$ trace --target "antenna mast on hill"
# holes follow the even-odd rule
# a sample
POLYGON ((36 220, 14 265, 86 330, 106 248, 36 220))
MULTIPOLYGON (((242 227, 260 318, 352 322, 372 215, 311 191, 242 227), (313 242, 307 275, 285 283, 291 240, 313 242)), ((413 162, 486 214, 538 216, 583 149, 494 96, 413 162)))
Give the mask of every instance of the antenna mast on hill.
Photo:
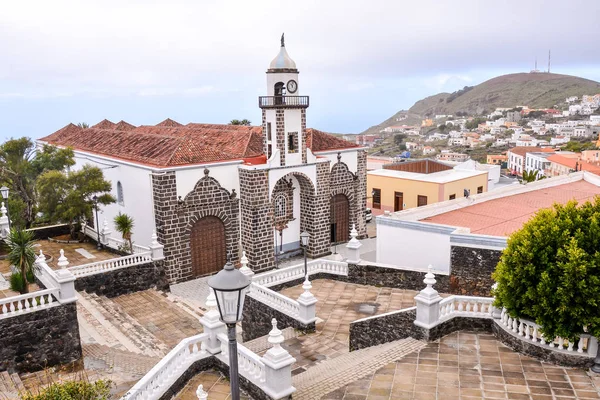
POLYGON ((551 57, 551 50, 549 50, 548 61, 548 71, 546 72, 550 73, 551 57))

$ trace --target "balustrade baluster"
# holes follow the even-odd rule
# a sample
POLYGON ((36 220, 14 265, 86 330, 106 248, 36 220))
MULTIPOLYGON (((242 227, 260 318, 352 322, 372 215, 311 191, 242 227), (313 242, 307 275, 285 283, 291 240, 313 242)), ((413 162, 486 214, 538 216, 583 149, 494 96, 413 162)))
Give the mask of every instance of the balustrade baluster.
POLYGON ((518 330, 519 336, 524 336, 524 323, 521 321, 519 321, 519 325, 518 330))
POLYGON ((584 338, 582 337, 580 337, 578 341, 578 347, 577 352, 579 353, 583 353, 584 342, 584 338))
POLYGON ((7 309, 6 304, 3 304, 2 307, 2 314, 7 314, 7 309))
POLYGON ((533 341, 537 341, 537 338, 538 330, 537 326, 534 325, 533 327, 533 331, 531 339, 533 341))
POLYGON ((567 351, 568 351, 572 352, 574 347, 574 341, 569 340, 568 345, 567 351))
POLYGON ((561 337, 559 337, 558 340, 558 348, 565 350, 564 349, 564 339, 561 337))
POLYGON ((512 328, 512 332, 517 333, 518 325, 517 319, 513 319, 512 328))

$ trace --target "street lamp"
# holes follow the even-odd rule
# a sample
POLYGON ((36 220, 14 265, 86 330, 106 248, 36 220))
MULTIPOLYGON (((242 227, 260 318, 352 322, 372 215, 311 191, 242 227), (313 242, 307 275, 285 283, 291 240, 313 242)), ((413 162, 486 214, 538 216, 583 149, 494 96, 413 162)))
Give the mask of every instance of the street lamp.
POLYGON ((94 205, 96 220, 97 239, 97 249, 101 251, 102 247, 100 240, 100 229, 98 219, 98 198, 95 194, 92 198, 92 201, 94 205))
POLYGON ((11 226, 10 225, 10 216, 8 203, 9 189, 8 187, 4 186, 3 185, 0 189, 0 193, 2 197, 5 201, 6 202, 6 206, 8 222, 8 227, 10 231, 11 226))
POLYGON ((237 270, 229 260, 222 270, 208 280, 208 285, 214 290, 221 321, 226 324, 228 332, 229 362, 230 366, 230 384, 232 400, 240 400, 236 332, 236 323, 242 320, 242 313, 245 295, 250 284, 250 280, 243 273, 237 270))
POLYGON ((304 251, 304 261, 305 281, 308 277, 307 270, 307 256, 306 251, 309 243, 310 235, 308 232, 305 231, 300 234, 301 243, 303 247, 304 251))

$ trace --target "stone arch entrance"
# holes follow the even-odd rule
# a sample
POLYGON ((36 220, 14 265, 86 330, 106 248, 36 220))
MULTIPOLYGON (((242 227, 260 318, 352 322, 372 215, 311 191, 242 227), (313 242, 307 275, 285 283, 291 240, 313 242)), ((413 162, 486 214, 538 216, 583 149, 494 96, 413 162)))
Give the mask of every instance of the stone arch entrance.
POLYGON ((220 218, 213 216, 207 216, 200 219, 192 225, 190 233, 190 243, 192 270, 192 276, 195 277, 203 276, 215 273, 222 269, 227 260, 226 232, 224 223, 220 218))
POLYGON ((331 199, 331 209, 330 213, 331 223, 331 243, 339 243, 349 241, 350 223, 350 208, 349 199, 342 193, 334 195, 331 199))

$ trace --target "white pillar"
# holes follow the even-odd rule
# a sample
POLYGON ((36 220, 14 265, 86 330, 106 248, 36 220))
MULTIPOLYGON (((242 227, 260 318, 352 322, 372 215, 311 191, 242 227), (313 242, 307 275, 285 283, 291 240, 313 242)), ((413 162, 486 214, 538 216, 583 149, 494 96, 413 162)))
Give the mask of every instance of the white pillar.
POLYGON ((421 327, 429 329, 435 326, 439 323, 439 304, 442 299, 434 288, 432 286, 436 283, 435 276, 432 272, 432 266, 430 265, 423 281, 427 285, 425 289, 421 290, 415 297, 417 308, 416 320, 415 320, 414 324, 421 327))
POLYGON ((58 259, 57 265, 62 269, 66 269, 69 264, 69 262, 67 258, 65 257, 63 248, 60 251, 60 256, 58 259))
POLYGON ((300 306, 299 309, 299 320, 304 324, 308 324, 312 323, 316 321, 316 308, 317 298, 309 291, 312 289, 312 285, 309 280, 307 275, 302 287, 304 291, 297 300, 300 306))
POLYGON ((149 246, 151 250, 151 254, 152 260, 156 261, 159 260, 163 260, 164 258, 164 245, 163 245, 158 242, 157 237, 156 230, 153 230, 153 232, 151 238, 151 245, 149 246))
POLYGON ((100 231, 100 236, 101 244, 108 246, 108 238, 109 238, 111 233, 112 233, 109 228, 106 219, 104 219, 102 228, 98 227, 96 228, 101 230, 100 231))
POLYGON ((216 354, 221 352, 221 343, 216 336, 221 333, 226 333, 226 325, 220 321, 220 315, 216 308, 217 304, 215 295, 213 289, 210 287, 210 293, 207 298, 206 303, 208 310, 198 321, 204 326, 204 333, 209 333, 210 337, 202 343, 203 350, 205 350, 211 354, 216 354))
POLYGON ((261 359, 265 366, 265 382, 263 388, 264 392, 273 399, 278 400, 289 396, 297 390, 292 385, 291 365, 296 361, 281 345, 284 340, 282 333, 277 327, 277 323, 276 319, 272 319, 273 328, 269 335, 268 341, 274 346, 265 353, 261 359))
POLYGON ((246 256, 245 251, 244 252, 243 250, 242 255, 240 262, 242 267, 238 270, 241 272, 252 281, 252 277, 253 277, 255 273, 247 266, 249 262, 246 256))
POLYGON ((351 239, 347 244, 346 247, 348 249, 348 253, 347 262, 353 264, 357 264, 361 261, 360 254, 359 250, 362 244, 357 238, 358 234, 354 224, 353 225, 350 233, 351 239))
POLYGON ((7 214, 7 210, 5 206, 4 202, 1 203, 0 212, 1 213, 0 220, 0 237, 5 239, 8 235, 9 227, 9 220, 7 214))
MULTIPOLYGON (((492 305, 491 308, 491 314, 494 319, 500 319, 502 315, 502 310, 501 310, 496 307, 492 305)), ((492 291, 496 290, 498 286, 498 284, 497 282, 492 285, 492 291)))

